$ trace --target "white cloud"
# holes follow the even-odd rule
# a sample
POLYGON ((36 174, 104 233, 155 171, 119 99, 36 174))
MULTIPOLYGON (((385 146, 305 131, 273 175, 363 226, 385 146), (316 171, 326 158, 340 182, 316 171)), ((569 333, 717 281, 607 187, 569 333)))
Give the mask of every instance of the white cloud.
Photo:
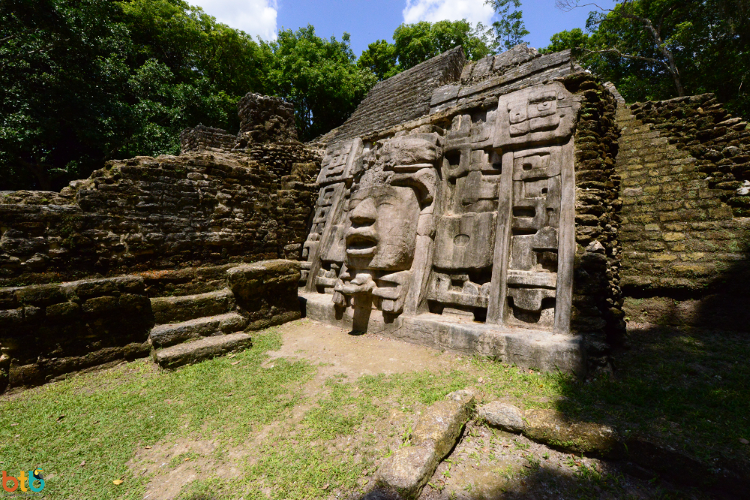
POLYGON ((404 23, 415 23, 421 21, 435 22, 442 20, 449 20, 453 21, 457 20, 466 19, 472 23, 481 22, 486 25, 490 24, 492 18, 494 14, 493 8, 485 3, 484 0, 406 0, 406 6, 403 11, 404 23))
POLYGON ((218 21, 236 29, 244 31, 254 37, 259 36, 265 40, 275 40, 277 31, 277 0, 188 0, 189 4, 200 6, 208 14, 215 17, 218 21))

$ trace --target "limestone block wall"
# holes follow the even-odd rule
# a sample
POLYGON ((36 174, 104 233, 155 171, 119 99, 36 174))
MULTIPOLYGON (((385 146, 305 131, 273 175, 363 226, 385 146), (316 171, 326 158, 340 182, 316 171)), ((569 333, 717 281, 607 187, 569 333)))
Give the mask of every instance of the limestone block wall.
POLYGON ((238 104, 238 112, 241 122, 236 147, 243 148, 253 144, 270 142, 277 143, 296 142, 298 137, 295 122, 293 105, 280 98, 261 95, 253 93, 247 93, 238 104))
POLYGON ((37 385, 64 374, 115 361, 146 356, 151 348, 147 343, 148 333, 154 322, 149 299, 146 294, 144 280, 136 276, 125 276, 114 278, 78 281, 60 284, 40 285, 16 288, 0 288, 0 393, 7 387, 37 385))
POLYGON ((624 315, 622 311, 623 301, 620 287, 621 243, 619 235, 621 202, 618 197, 621 180, 615 169, 619 134, 615 118, 616 99, 597 78, 585 73, 576 73, 563 79, 569 91, 582 97, 575 136, 575 218, 576 244, 571 325, 573 331, 586 333, 588 337, 590 362, 596 363, 596 357, 606 353, 607 345, 615 345, 621 342, 625 331, 624 315))
MULTIPOLYGON (((165 298, 186 300, 208 292, 223 290, 236 301, 246 331, 257 330, 300 318, 300 310, 297 293, 300 270, 300 262, 285 260, 270 260, 241 265, 227 265, 145 272, 140 274, 55 284, 0 288, 0 394, 7 388, 38 385, 74 372, 148 356, 152 349, 149 335, 156 319, 165 314, 159 308, 165 298)), ((202 303, 209 311, 216 308, 202 303)))
POLYGON ((622 131, 616 169, 622 178, 622 238, 623 244, 622 287, 626 297, 626 312, 629 320, 681 325, 696 325, 727 329, 745 329, 750 316, 747 305, 750 294, 750 219, 746 217, 750 189, 746 189, 750 146, 750 131, 742 120, 730 117, 709 94, 623 107, 618 110, 618 122, 622 131))
POLYGON ((94 172, 89 179, 74 182, 59 194, 51 194, 48 199, 35 194, 16 193, 0 198, 0 286, 53 282, 120 273, 279 258, 298 259, 306 236, 309 218, 316 194, 311 186, 319 168, 319 156, 301 144, 270 144, 257 145, 243 154, 196 153, 178 156, 144 157, 109 162, 104 169, 94 172))
POLYGON ((430 102, 433 90, 440 86, 457 80, 460 76, 465 60, 462 47, 457 47, 377 84, 368 94, 349 119, 337 129, 334 137, 331 142, 339 142, 391 127, 427 115, 430 110, 430 102))
POLYGON ((227 282, 234 294, 238 304, 250 320, 246 330, 257 330, 299 319, 301 313, 297 293, 298 284, 300 279, 300 263, 283 260, 272 260, 237 266, 227 270, 227 282))
POLYGON ((204 151, 214 151, 219 152, 231 150, 236 142, 236 136, 222 129, 209 127, 199 125, 195 127, 183 130, 180 135, 181 153, 204 151))

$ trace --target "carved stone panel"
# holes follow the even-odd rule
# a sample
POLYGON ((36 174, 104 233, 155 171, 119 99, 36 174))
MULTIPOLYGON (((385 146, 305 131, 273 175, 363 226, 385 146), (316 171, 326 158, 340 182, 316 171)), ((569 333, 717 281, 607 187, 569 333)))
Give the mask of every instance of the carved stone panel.
POLYGON ((330 147, 319 178, 321 190, 305 251, 310 260, 307 289, 330 294, 338 315, 348 309, 354 318, 355 329, 366 329, 371 311, 379 311, 385 318, 426 313, 471 316, 474 321, 557 332, 567 331, 572 283, 574 173, 572 133, 579 102, 558 82, 533 87, 499 97, 495 108, 486 102, 475 109, 463 110, 452 117, 448 129, 429 124, 364 144, 359 139, 330 147))
POLYGON ((572 132, 580 105, 579 101, 557 81, 546 85, 535 86, 500 97, 498 105, 498 125, 495 129, 493 146, 497 148, 510 149, 566 142, 572 132))
POLYGON ((361 140, 358 138, 335 145, 327 150, 322 162, 320 171, 317 182, 320 185, 324 185, 343 181, 350 180, 353 173, 353 165, 355 161, 361 153, 363 145, 361 140))

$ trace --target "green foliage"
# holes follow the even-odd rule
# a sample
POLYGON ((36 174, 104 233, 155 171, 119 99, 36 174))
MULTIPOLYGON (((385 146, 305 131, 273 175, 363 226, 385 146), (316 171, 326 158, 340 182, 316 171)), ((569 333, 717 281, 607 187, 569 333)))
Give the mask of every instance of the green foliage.
POLYGON ((357 62, 358 67, 368 69, 376 76, 378 80, 384 80, 393 76, 402 70, 398 65, 398 53, 395 45, 381 39, 368 45, 368 49, 363 51, 357 62))
POLYGON ((521 5, 521 0, 486 0, 485 3, 492 6, 500 19, 494 22, 492 26, 495 32, 496 41, 496 45, 507 50, 520 43, 524 43, 523 38, 530 33, 526 28, 522 18, 522 11, 517 10, 521 5), (510 11, 512 5, 514 10, 510 11))
POLYGON ((309 139, 342 124, 376 80, 371 71, 356 66, 347 35, 340 41, 317 38, 311 26, 295 32, 282 31, 277 42, 267 43, 216 22, 214 18, 180 0, 4 0, 0 5, 0 85, 5 91, 0 110, 0 189, 59 189, 73 179, 86 177, 108 159, 179 152, 179 131, 200 123, 237 132, 239 125, 236 104, 249 91, 281 96, 295 104, 302 140, 309 139))
POLYGON ((219 24, 199 9, 177 0, 136 0, 117 2, 106 0, 8 0, 0 4, 0 84, 7 94, 0 105, 0 189, 16 188, 58 189, 69 180, 87 176, 107 159, 144 154, 175 153, 178 149, 178 134, 181 129, 201 123, 228 128, 237 128, 235 101, 248 90, 261 90, 261 47, 247 35, 219 24))
POLYGON ((400 65, 403 69, 407 69, 438 55, 459 45, 463 47, 467 59, 478 60, 492 52, 491 47, 492 41, 481 25, 474 28, 465 20, 455 21, 421 22, 413 24, 402 24, 394 31, 393 38, 400 65))
POLYGON ((750 118, 750 95, 747 90, 750 79, 750 5, 742 0, 624 0, 610 12, 592 12, 587 23, 587 34, 579 29, 553 34, 550 45, 541 51, 550 52, 572 48, 586 68, 614 83, 628 102, 673 98, 679 93, 674 74, 669 68, 670 55, 682 86, 686 95, 712 92, 734 113, 750 118), (618 51, 628 57, 621 57, 611 49, 618 51), (648 28, 648 21, 654 27, 653 32, 648 28), (662 43, 657 43, 654 32, 662 43))
POLYGON ((355 64, 355 57, 349 45, 349 34, 345 33, 340 42, 334 38, 327 40, 317 37, 313 26, 309 25, 296 31, 286 30, 279 31, 278 40, 264 46, 273 57, 269 60, 267 86, 269 93, 283 97, 294 104, 300 140, 305 141, 327 132, 345 121, 376 81, 372 72, 355 64))
POLYGON ((367 50, 363 52, 357 63, 360 68, 368 69, 375 74, 378 80, 383 80, 410 68, 457 46, 462 46, 468 60, 478 60, 493 52, 495 45, 490 30, 479 24, 474 27, 466 20, 458 21, 420 22, 412 24, 401 24, 393 33, 394 44, 381 39, 369 45, 367 50))

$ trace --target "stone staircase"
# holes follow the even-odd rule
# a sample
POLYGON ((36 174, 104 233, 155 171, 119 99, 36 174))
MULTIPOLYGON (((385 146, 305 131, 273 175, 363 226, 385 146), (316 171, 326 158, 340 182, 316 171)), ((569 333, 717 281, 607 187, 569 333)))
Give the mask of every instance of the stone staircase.
POLYGON ((163 368, 173 368, 243 349, 251 346, 251 336, 241 331, 247 326, 248 320, 240 314, 232 289, 222 288, 217 290, 191 295, 156 297, 150 299, 156 325, 151 330, 149 340, 153 348, 152 359, 163 368))

